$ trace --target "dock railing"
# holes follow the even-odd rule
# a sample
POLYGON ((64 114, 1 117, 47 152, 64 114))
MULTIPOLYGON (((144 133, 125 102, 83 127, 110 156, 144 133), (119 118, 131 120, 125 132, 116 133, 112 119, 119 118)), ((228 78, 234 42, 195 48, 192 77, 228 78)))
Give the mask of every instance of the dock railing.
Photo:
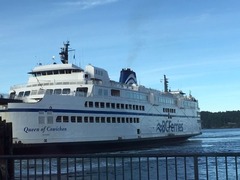
POLYGON ((0 179, 51 179, 55 180, 76 179, 85 179, 94 180, 96 179, 109 180, 164 180, 203 179, 211 180, 214 179, 229 179, 234 180, 239 178, 240 157, 240 153, 218 153, 196 154, 125 154, 116 154, 113 153, 109 154, 77 155, 78 154, 70 155, 10 155, 0 156, 0 165, 1 169, 0 174, 0 179), (9 172, 10 166, 13 166, 13 170, 9 172))

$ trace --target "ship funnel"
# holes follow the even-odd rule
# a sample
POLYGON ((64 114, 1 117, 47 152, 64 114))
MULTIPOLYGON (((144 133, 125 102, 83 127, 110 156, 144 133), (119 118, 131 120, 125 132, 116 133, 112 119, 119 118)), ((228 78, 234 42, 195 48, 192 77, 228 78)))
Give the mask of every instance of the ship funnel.
POLYGON ((130 69, 128 67, 127 69, 123 69, 121 70, 119 82, 125 84, 131 85, 133 84, 137 84, 137 82, 136 73, 130 69))

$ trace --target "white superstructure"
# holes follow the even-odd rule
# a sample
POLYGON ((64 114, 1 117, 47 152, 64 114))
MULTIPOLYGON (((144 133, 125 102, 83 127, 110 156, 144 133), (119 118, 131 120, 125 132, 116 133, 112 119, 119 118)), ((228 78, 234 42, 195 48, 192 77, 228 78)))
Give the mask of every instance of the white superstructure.
POLYGON ((200 114, 197 100, 191 96, 187 96, 180 91, 169 91, 167 87, 167 79, 165 76, 165 92, 154 90, 137 84, 136 75, 131 69, 124 69, 121 71, 120 82, 111 81, 106 70, 90 65, 83 69, 73 64, 68 63, 68 49, 69 43, 67 42, 61 52, 62 64, 40 65, 36 67, 30 72, 30 76, 27 84, 12 87, 10 93, 9 103, 1 103, 0 108, 0 118, 8 122, 12 122, 13 128, 13 141, 26 144, 45 143, 85 142, 102 141, 110 141, 139 140, 168 138, 187 137, 193 136, 201 133, 201 129, 200 114))

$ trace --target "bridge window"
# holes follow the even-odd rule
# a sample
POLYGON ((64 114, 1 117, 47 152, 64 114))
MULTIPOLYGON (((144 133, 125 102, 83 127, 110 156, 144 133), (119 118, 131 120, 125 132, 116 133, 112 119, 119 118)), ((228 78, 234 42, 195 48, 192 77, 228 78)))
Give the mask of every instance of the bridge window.
POLYGON ((30 95, 30 91, 26 91, 24 94, 24 98, 25 97, 30 95))
POLYGON ((24 92, 22 90, 20 93, 19 91, 18 97, 23 97, 24 92))
POLYGON ((52 75, 54 73, 51 71, 47 71, 47 75, 52 75))
POLYGON ((71 70, 66 70, 66 74, 71 74, 71 70))
POLYGON ((61 94, 61 91, 63 90, 59 89, 54 89, 54 94, 61 94))
POLYGON ((64 90, 63 88, 62 94, 70 94, 70 88, 65 88, 64 90))

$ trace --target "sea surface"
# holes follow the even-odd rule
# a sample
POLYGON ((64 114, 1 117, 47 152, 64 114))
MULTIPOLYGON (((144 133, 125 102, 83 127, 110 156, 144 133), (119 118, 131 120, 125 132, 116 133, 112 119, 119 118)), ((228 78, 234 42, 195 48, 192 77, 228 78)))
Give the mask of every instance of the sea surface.
POLYGON ((239 152, 240 154, 240 128, 235 128, 231 129, 206 129, 202 130, 202 134, 191 138, 184 142, 171 144, 169 145, 165 145, 155 148, 144 149, 137 151, 136 150, 132 151, 125 151, 125 153, 159 153, 163 154, 166 153, 181 153, 185 154, 200 153, 200 154, 205 153, 222 153, 239 152))
MULTIPOLYGON (((167 159, 163 158, 157 159, 153 157, 148 159, 143 157, 140 163, 139 158, 113 159, 102 158, 98 159, 79 158, 62 160, 60 169, 64 174, 64 178, 75 179, 75 175, 77 175, 76 179, 140 179, 140 174, 142 179, 194 179, 193 157, 188 159, 180 158, 176 159, 172 158, 167 159), (191 168, 189 172, 185 172, 184 162, 191 168), (179 175, 174 175, 177 169, 179 175), (156 174, 157 170, 160 174, 156 174), (166 167, 166 160, 168 165, 166 167), (101 166, 99 169, 99 163, 101 166), (78 170, 76 174, 76 169, 78 170)), ((240 153, 240 129, 204 129, 202 134, 191 138, 184 142, 166 145, 162 145, 158 147, 142 149, 138 150, 122 151, 107 153, 113 155, 116 154, 152 154, 182 154, 186 155, 191 154, 218 153, 240 153)), ((240 168, 236 174, 236 165, 234 157, 227 159, 228 171, 226 171, 226 166, 224 164, 227 160, 223 158, 218 159, 217 162, 219 168, 216 172, 216 158, 211 158, 206 161, 205 157, 200 158, 199 171, 199 179, 223 179, 221 180, 230 179, 240 179, 240 168), (206 173, 206 168, 208 169, 208 173, 206 173), (205 167, 207 163, 209 167, 205 167)), ((24 161, 15 163, 16 170, 15 168, 16 179, 23 179, 30 175, 33 179, 43 178, 48 179, 49 174, 54 175, 52 179, 57 179, 56 175, 57 173, 57 160, 40 160, 38 161, 24 161), (25 166, 25 170, 22 172, 18 169, 25 166), (37 173, 37 177, 33 175, 37 173), (41 165, 42 162, 45 165, 41 165)), ((240 167, 240 157, 237 158, 239 169, 240 167)), ((105 155, 106 153, 99 153, 99 155, 105 155)))

